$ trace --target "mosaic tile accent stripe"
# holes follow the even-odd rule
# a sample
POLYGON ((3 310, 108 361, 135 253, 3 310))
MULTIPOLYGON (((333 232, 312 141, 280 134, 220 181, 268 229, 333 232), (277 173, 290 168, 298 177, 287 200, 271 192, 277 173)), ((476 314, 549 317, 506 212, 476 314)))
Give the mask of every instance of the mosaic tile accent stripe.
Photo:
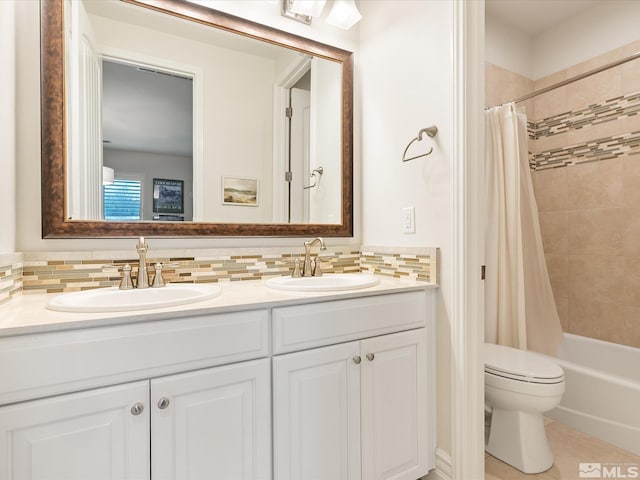
POLYGON ((595 140, 590 142, 567 146, 562 148, 555 149, 534 155, 535 170, 541 170, 596 161, 600 161, 615 158, 622 156, 630 156, 640 154, 640 131, 637 131, 595 140))
MULTIPOLYGON (((173 283, 208 283, 250 280, 291 274, 294 258, 302 256, 297 251, 289 253, 276 253, 237 255, 151 256, 147 257, 150 264, 161 262, 167 266, 162 270, 165 281, 173 283)), ((30 260, 28 255, 24 263, 23 282, 23 293, 56 293, 77 291, 118 285, 120 281, 119 267, 125 263, 130 263, 134 268, 134 278, 138 258, 123 258, 115 260, 97 258, 85 260, 65 259, 47 260, 30 260)), ((360 271, 359 250, 353 247, 330 247, 321 254, 323 272, 329 273, 347 273, 360 271)))
MULTIPOLYGON (((636 92, 597 103, 580 110, 566 112, 538 121, 528 121, 528 128, 529 139, 535 140, 546 138, 576 130, 593 128, 611 121, 616 121, 640 114, 640 92, 636 92)), ((594 138, 586 142, 568 145, 541 152, 529 154, 529 163, 534 170, 541 170, 579 164, 586 162, 605 160, 622 156, 636 155, 640 153, 640 131, 632 131, 600 138, 594 138)), ((594 137, 596 133, 594 128, 594 137)))
POLYGON ((362 272, 396 278, 404 278, 419 281, 438 283, 437 262, 437 249, 433 248, 426 248, 402 249, 390 247, 369 247, 363 246, 360 259, 362 272))
POLYGON ((565 112, 542 120, 535 121, 536 133, 536 138, 561 134, 573 130, 597 125, 622 118, 629 117, 640 113, 640 91, 630 94, 606 100, 597 104, 593 104, 581 110, 565 112))
POLYGON ((22 290, 23 266, 21 254, 16 254, 14 255, 4 255, 0 256, 0 304, 8 302, 13 298, 13 296, 21 292, 22 290))
MULTIPOLYGON (((165 281, 175 283, 208 283, 252 280, 274 276, 290 275, 294 259, 303 257, 300 248, 284 253, 275 249, 264 249, 258 253, 229 249, 229 255, 219 251, 214 253, 193 251, 173 256, 171 252, 161 252, 148 258, 150 263, 162 262, 167 264, 162 273, 165 281), (244 254, 234 255, 230 252, 244 254)), ((23 294, 33 294, 70 292, 118 285, 120 280, 119 266, 128 262, 135 268, 137 257, 125 258, 120 252, 25 253, 22 287, 23 294), (108 256, 120 258, 112 260, 108 256)), ((364 247, 362 253, 358 247, 345 246, 341 247, 330 247, 320 255, 323 273, 336 273, 370 272, 378 275, 429 282, 437 282, 437 248, 364 247)))

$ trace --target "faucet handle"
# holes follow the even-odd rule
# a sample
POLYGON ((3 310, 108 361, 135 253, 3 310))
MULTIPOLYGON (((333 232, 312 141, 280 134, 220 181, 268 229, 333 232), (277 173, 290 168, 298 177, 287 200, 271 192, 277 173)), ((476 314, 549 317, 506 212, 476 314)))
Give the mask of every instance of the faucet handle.
POLYGON ((313 271, 312 269, 313 274, 311 275, 318 277, 322 276, 323 274, 321 266, 321 262, 320 257, 316 256, 313 261, 313 271))
POLYGON ((161 262, 157 262, 156 264, 155 262, 154 269, 155 273, 154 278, 152 285, 153 289, 154 288, 164 287, 166 285, 162 276, 162 271, 163 265, 161 262))
POLYGON ((132 268, 130 264, 126 263, 122 268, 123 273, 119 287, 119 289, 125 290, 134 288, 133 283, 131 276, 131 272, 132 268))
POLYGON ((293 271, 291 275, 293 278, 297 278, 302 277, 302 274, 300 266, 300 259, 295 257, 294 262, 294 267, 293 271))

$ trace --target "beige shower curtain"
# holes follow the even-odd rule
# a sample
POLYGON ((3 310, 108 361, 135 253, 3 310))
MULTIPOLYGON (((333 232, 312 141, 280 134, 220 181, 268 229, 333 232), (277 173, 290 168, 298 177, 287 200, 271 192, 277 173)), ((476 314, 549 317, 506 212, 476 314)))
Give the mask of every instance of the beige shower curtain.
POLYGON ((513 103, 486 110, 486 164, 487 220, 485 233, 487 276, 485 286, 486 313, 485 330, 485 341, 555 355, 557 347, 562 339, 562 332, 545 261, 537 209, 528 161, 528 140, 526 116, 523 110, 518 111, 513 103))

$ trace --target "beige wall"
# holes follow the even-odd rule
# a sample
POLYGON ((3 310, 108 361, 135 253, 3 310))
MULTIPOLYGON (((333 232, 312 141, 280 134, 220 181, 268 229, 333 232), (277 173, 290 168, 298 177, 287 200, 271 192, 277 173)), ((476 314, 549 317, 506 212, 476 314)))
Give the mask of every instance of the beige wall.
MULTIPOLYGON (((556 302, 564 331, 640 348, 640 209, 640 114, 640 60, 636 60, 535 97, 528 111, 529 121, 534 120, 536 139, 530 142, 529 149, 537 163, 533 177, 546 258, 556 302)), ((525 78, 489 64, 486 69, 487 81, 487 103, 493 105, 508 100, 511 94, 518 95, 531 87, 525 78)), ((636 52, 640 49, 640 41, 628 45, 533 82, 532 87, 536 90, 636 52)))

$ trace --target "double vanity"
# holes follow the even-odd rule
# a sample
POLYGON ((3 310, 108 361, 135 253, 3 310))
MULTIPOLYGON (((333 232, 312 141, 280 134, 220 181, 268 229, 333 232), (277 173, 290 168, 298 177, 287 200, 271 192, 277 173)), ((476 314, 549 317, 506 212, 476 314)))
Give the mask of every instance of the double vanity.
MULTIPOLYGON (((74 295, 22 295, 0 309, 0 470, 10 479, 204 479, 398 479, 416 480, 434 467, 435 433, 435 288, 430 284, 354 274, 306 278, 276 277, 272 279, 204 285, 217 294, 191 303, 125 311, 56 311, 45 307, 74 295)), ((123 306, 137 290, 98 289, 94 295, 113 295, 123 306)), ((180 285, 170 285, 156 290, 163 298, 180 285)))

